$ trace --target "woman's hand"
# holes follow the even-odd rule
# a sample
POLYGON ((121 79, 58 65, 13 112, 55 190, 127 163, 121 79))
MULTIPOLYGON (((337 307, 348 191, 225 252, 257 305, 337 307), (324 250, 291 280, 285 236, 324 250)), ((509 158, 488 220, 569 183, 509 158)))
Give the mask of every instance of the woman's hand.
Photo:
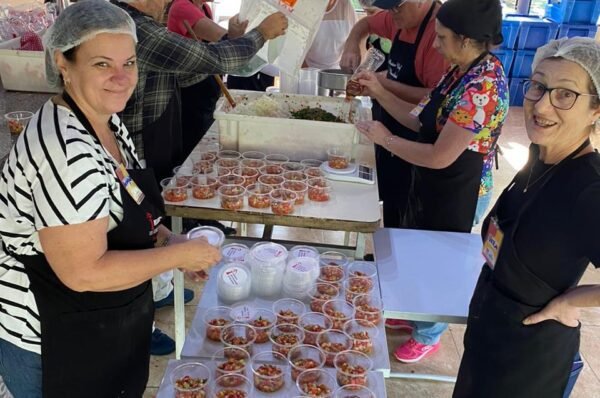
POLYGON ((285 34, 287 30, 288 24, 288 20, 286 16, 281 12, 277 12, 268 16, 258 25, 257 30, 261 33, 265 40, 270 40, 285 34))
POLYGON ((183 265, 182 268, 186 271, 186 275, 190 276, 194 280, 207 278, 206 270, 218 263, 222 257, 219 248, 210 245, 205 238, 201 237, 180 243, 183 255, 185 257, 182 261, 183 265), (193 274, 197 274, 198 278, 192 276, 193 274))
POLYGON ((376 99, 380 98, 386 91, 379 79, 377 74, 372 72, 366 71, 362 71, 355 77, 358 82, 362 87, 361 95, 369 96, 376 99))
POLYGON ((230 18, 228 22, 228 39, 234 39, 243 36, 248 25, 248 20, 244 21, 239 21, 239 14, 237 14, 230 18))
POLYGON ((356 123, 357 129, 366 137, 374 143, 379 145, 384 146, 386 138, 393 135, 383 124, 378 121, 360 121, 356 123))
POLYGON ((564 294, 551 300, 541 311, 531 315, 523 320, 523 325, 533 325, 548 320, 555 320, 569 327, 577 327, 579 324, 580 311, 579 307, 574 306, 569 303, 564 294))

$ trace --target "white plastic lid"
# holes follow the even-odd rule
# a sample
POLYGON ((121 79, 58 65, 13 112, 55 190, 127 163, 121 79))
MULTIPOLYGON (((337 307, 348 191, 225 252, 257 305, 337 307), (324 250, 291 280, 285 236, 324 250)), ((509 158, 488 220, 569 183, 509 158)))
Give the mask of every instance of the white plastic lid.
POLYGON ((299 245, 292 247, 290 250, 290 256, 298 258, 306 257, 317 258, 319 257, 319 253, 317 249, 313 247, 304 245, 299 245))
POLYGON ((313 282, 318 276, 320 271, 319 269, 317 260, 315 258, 307 257, 302 257, 298 258, 294 258, 289 261, 287 265, 287 271, 290 275, 286 275, 286 279, 293 283, 303 283, 307 281, 313 282))
POLYGON ((187 234, 187 239, 194 239, 202 237, 205 237, 210 245, 217 247, 220 247, 223 243, 225 239, 224 233, 219 229, 215 227, 207 226, 201 226, 191 229, 187 234))
POLYGON ((269 263, 281 261, 285 261, 287 257, 287 249, 283 246, 279 244, 270 242, 260 242, 253 246, 250 250, 254 258, 262 262, 269 263))
POLYGON ((248 254, 249 248, 245 245, 237 243, 232 243, 222 247, 221 253, 224 261, 229 262, 244 262, 247 252, 248 254))
POLYGON ((239 263, 232 263, 225 266, 221 271, 219 275, 220 281, 226 286, 235 288, 239 288, 249 284, 250 280, 250 276, 248 270, 243 264, 239 263))

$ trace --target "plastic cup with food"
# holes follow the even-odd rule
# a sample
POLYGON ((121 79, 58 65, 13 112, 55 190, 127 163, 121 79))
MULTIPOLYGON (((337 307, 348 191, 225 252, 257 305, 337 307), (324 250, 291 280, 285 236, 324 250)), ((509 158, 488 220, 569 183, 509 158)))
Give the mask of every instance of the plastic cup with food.
POLYGON ((280 390, 284 387, 288 372, 289 364, 286 357, 279 352, 271 351, 265 351, 252 356, 252 369, 254 385, 257 390, 267 393, 272 393, 280 390))
POLYGON ((218 177, 218 181, 220 185, 220 186, 229 185, 238 185, 243 186, 243 185, 245 181, 244 177, 237 175, 233 174, 229 174, 229 175, 218 177))
POLYGON ((291 377, 293 381, 296 381, 299 374, 306 370, 313 369, 320 369, 324 366, 326 358, 325 354, 317 347, 310 345, 300 345, 291 349, 288 354, 288 358, 291 368, 291 377))
POLYGON ((240 210, 244 207, 244 203, 245 189, 242 185, 223 185, 219 187, 218 191, 220 199, 221 208, 229 210, 240 210))
MULTIPOLYGON (((296 205, 300 205, 304 204, 307 191, 308 191, 308 187, 305 182, 299 181, 287 180, 282 184, 282 188, 289 190, 293 192, 297 195, 295 203, 296 205)), ((296 173, 295 171, 291 173, 296 173)))
POLYGON ((288 215, 293 213, 297 196, 293 191, 285 189, 274 189, 270 194, 271 208, 272 212, 276 215, 288 215))
POLYGON ((355 318, 359 323, 363 322, 367 322, 378 325, 382 322, 383 303, 380 297, 372 292, 369 294, 365 294, 359 295, 354 298, 353 303, 355 310, 355 318))
POLYGON ((215 197, 217 193, 218 182, 216 178, 213 176, 205 174, 198 174, 191 179, 192 194, 195 199, 204 200, 211 199, 215 197))
POLYGON ((205 145, 206 151, 210 153, 215 155, 215 158, 222 149, 222 145, 220 143, 216 142, 210 142, 205 145))
POLYGON ((10 134, 14 135, 18 135, 24 131, 29 121, 33 116, 33 112, 23 111, 17 111, 11 112, 5 114, 4 116, 7 121, 8 126, 10 134))
POLYGON ((248 159, 242 158, 239 164, 243 167, 248 167, 258 169, 259 169, 267 164, 264 160, 256 159, 248 159))
POLYGON ((192 166, 186 165, 182 165, 174 168, 173 169, 174 178, 176 179, 177 185, 182 185, 190 183, 193 176, 197 174, 197 172, 192 166))
POLYGON ((244 179, 243 186, 246 187, 256 183, 260 174, 259 173, 258 169, 254 168, 246 167, 240 167, 233 170, 233 175, 241 177, 244 179))
POLYGON ((205 398, 207 395, 207 388, 210 378, 210 370, 204 364, 197 362, 187 362, 189 363, 184 363, 174 368, 170 375, 171 383, 174 389, 174 394, 176 398, 205 398))
POLYGON ((306 173, 305 175, 303 171, 285 171, 283 174, 284 179, 287 181, 297 181, 304 182, 307 180, 306 173))
POLYGON ((246 151, 241 154, 242 159, 259 160, 264 160, 266 156, 266 154, 262 152, 258 151, 246 151))
POLYGON ((326 355, 326 361, 325 366, 334 367, 334 356, 340 352, 348 350, 352 347, 352 339, 347 334, 340 330, 336 330, 332 329, 332 330, 321 332, 317 337, 317 347, 321 349, 326 355))
POLYGON ((371 370, 373 366, 373 362, 366 354, 356 351, 348 350, 337 354, 334 359, 334 365, 336 369, 336 377, 337 381, 340 386, 353 385, 368 386, 368 374, 371 370))
POLYGON ((345 293, 345 299, 349 304, 353 304, 355 298, 358 296, 369 293, 373 290, 373 282, 370 278, 360 277, 357 277, 345 280, 342 285, 345 293))
POLYGON ((272 308, 277 318, 276 322, 278 325, 283 324, 287 324, 298 325, 299 317, 304 314, 306 309, 305 304, 298 300, 290 298, 283 298, 274 302, 272 308))
POLYGON ((262 185, 266 185, 270 187, 274 190, 280 188, 284 181, 285 181, 283 177, 280 175, 261 175, 258 179, 258 183, 262 185))
POLYGON ((221 332, 225 326, 229 325, 234 321, 231 317, 231 308, 224 306, 218 306, 208 309, 205 313, 203 319, 206 330, 206 338, 212 341, 221 342, 221 332))
POLYGON ((246 188, 246 192, 248 197, 248 205, 253 208, 262 209, 271 207, 270 198, 270 194, 273 189, 271 186, 259 183, 251 185, 246 188))
POLYGON ((368 355, 374 354, 375 349, 374 342, 377 338, 379 334, 379 330, 376 325, 369 321, 353 319, 345 322, 343 331, 351 337, 352 341, 352 350, 361 352, 368 355))
POLYGON ((335 378, 330 373, 323 369, 310 369, 304 371, 297 376, 296 384, 298 391, 308 397, 315 398, 331 398, 337 386, 335 378))
POLYGON ((340 170, 349 168, 350 154, 346 151, 337 147, 333 147, 327 151, 328 159, 328 165, 331 169, 335 169, 340 170))
POLYGON ((316 312, 323 312, 323 304, 329 300, 336 299, 339 295, 339 288, 332 284, 320 282, 318 282, 308 293, 310 301, 310 307, 311 311, 316 312))
POLYGON ((210 173, 214 171, 214 164, 216 160, 216 155, 208 152, 194 152, 190 155, 192 162, 194 171, 201 173, 210 173))
POLYGON ((373 262, 361 261, 353 261, 348 267, 348 278, 359 277, 366 277, 374 280, 377 274, 377 268, 373 262))
POLYGON ((178 182, 176 178, 166 178, 161 181, 161 185, 163 198, 168 202, 181 202, 187 200, 188 194, 189 183, 185 183, 182 181, 178 182))
POLYGON ((219 381, 221 387, 234 387, 238 386, 243 382, 239 377, 220 377, 228 375, 230 376, 241 375, 245 375, 247 365, 250 361, 250 355, 243 348, 232 347, 220 349, 213 354, 212 359, 215 366, 215 379, 219 381))
POLYGON ((232 150, 220 150, 217 154, 217 159, 241 159, 241 155, 240 152, 232 150))
POLYGON ((272 350, 281 354, 287 357, 290 349, 301 344, 304 339, 304 332, 298 325, 286 324, 279 325, 275 325, 271 330, 269 337, 272 346, 272 350))
POLYGON ((328 301, 323 304, 323 313, 333 322, 332 329, 343 330, 344 325, 348 320, 353 319, 355 312, 354 307, 343 299, 334 299, 329 301, 328 301))
POLYGON ((237 159, 223 158, 225 159, 217 159, 215 163, 215 166, 219 169, 217 170, 225 169, 229 171, 229 173, 232 173, 234 169, 238 168, 240 165, 240 161, 237 159))
POLYGON ((237 385, 233 387, 222 386, 223 382, 217 378, 212 386, 212 396, 215 398, 251 398, 253 395, 253 389, 251 381, 246 377, 242 375, 225 375, 220 377, 229 379, 227 380, 237 379, 233 382, 237 385))
POLYGON ((263 308, 255 309, 254 313, 250 319, 245 322, 255 328, 256 333, 256 337, 255 344, 261 344, 269 342, 269 335, 273 326, 276 324, 276 316, 271 310, 263 308))
POLYGON ((298 162, 286 162, 281 164, 281 166, 284 170, 284 172, 290 171, 301 172, 306 168, 305 166, 298 162))
POLYGON ((261 175, 275 175, 280 176, 283 174, 284 170, 279 164, 266 164, 266 165, 259 168, 259 172, 261 175))
POLYGON ((281 154, 270 154, 266 155, 265 160, 268 164, 280 164, 288 162, 290 160, 288 156, 281 154))
POLYGON ((306 257, 318 259, 319 255, 319 251, 315 247, 306 245, 296 245, 289 250, 289 256, 292 258, 302 258, 306 257))
POLYGON ((305 159, 300 161, 300 163, 306 167, 304 168, 319 168, 323 162, 322 160, 314 159, 305 159))
POLYGON ((332 197, 333 190, 331 184, 324 178, 312 178, 307 181, 308 187, 308 196, 309 200, 316 202, 325 202, 329 201, 332 197))
POLYGON ((349 258, 340 252, 334 251, 327 251, 320 254, 319 258, 319 262, 321 266, 337 266, 345 269, 350 262, 349 258))
MULTIPOLYGON (((253 349, 253 345, 256 339, 256 332, 252 326, 242 323, 234 323, 224 327, 221 331, 220 341, 225 345, 226 349, 234 347, 241 348, 248 352, 251 356, 253 349)), ((226 351, 225 355, 229 355, 226 351)))
POLYGON ((326 265, 320 267, 320 275, 318 278, 318 282, 328 283, 333 285, 337 287, 338 289, 341 288, 345 275, 343 268, 336 265, 326 265))
POLYGON ((331 330, 333 326, 333 322, 329 317, 324 314, 320 312, 309 312, 302 315, 299 320, 299 325, 304 331, 304 339, 303 344, 315 346, 317 345, 317 338, 320 333, 327 330, 331 330))
POLYGON ((307 178, 308 179, 322 177, 326 176, 325 175, 322 170, 318 167, 308 167, 303 171, 307 178))
POLYGON ((349 384, 338 388, 334 393, 333 398, 376 398, 375 394, 372 390, 365 386, 349 384))

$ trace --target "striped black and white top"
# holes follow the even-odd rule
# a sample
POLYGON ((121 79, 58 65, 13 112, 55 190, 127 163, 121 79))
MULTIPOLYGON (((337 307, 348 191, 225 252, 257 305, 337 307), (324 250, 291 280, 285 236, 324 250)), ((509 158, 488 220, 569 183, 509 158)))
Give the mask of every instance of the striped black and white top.
MULTIPOLYGON (((55 104, 50 99, 31 119, 26 129, 14 145, 2 170, 0 184, 0 236, 2 243, 0 250, 0 338, 27 350, 41 353, 41 332, 37 306, 23 265, 10 254, 31 255, 44 254, 37 234, 41 228, 80 223, 109 216, 109 230, 113 229, 122 218, 123 212, 120 190, 120 183, 115 173, 116 163, 95 137, 88 132, 69 109, 55 104)), ((133 144, 126 129, 117 116, 112 115, 110 125, 115 134, 124 160, 129 168, 140 168, 133 144)))

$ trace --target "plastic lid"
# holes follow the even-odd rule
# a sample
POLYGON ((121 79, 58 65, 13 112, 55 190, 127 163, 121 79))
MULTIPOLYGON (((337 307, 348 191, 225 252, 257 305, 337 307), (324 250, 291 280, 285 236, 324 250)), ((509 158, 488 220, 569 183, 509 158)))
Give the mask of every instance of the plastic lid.
POLYGON ((313 247, 304 245, 299 245, 292 247, 290 250, 290 256, 297 258, 308 257, 313 258, 317 258, 319 257, 319 253, 317 249, 313 247))
POLYGON ((231 263, 222 269, 219 276, 221 281, 227 286, 237 288, 249 283, 250 278, 249 273, 247 269, 243 264, 239 263, 231 263))
POLYGON ((219 229, 214 227, 208 226, 201 226, 191 229, 187 234, 187 239, 193 239, 203 237, 205 237, 210 245, 217 247, 220 247, 223 243, 225 239, 224 233, 219 229))
POLYGON ((235 304, 232 308, 230 314, 231 318, 238 322, 247 322, 253 319, 256 313, 256 309, 253 304, 245 302, 235 304))
POLYGON ((237 243, 232 243, 222 247, 221 253, 225 261, 230 262, 244 262, 247 252, 248 254, 249 249, 246 245, 237 243))
POLYGON ((287 265, 287 271, 290 275, 287 275, 286 279, 293 284, 301 284, 307 281, 312 282, 316 280, 320 272, 317 260, 314 258, 306 257, 300 258, 294 258, 289 261, 287 265), (288 279, 292 276, 292 280, 288 279))
POLYGON ((269 263, 284 260, 287 258, 287 249, 283 246, 279 244, 270 242, 260 242, 254 246, 249 250, 255 258, 260 261, 269 263))

